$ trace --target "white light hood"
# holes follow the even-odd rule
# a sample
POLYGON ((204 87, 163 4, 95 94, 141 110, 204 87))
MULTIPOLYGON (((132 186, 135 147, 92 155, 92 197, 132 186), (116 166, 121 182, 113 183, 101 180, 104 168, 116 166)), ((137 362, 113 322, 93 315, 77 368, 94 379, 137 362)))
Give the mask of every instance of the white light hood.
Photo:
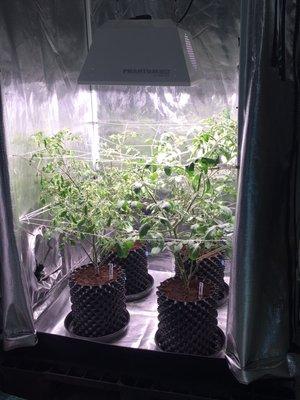
POLYGON ((191 35, 186 31, 180 28, 171 20, 133 19, 129 20, 111 20, 106 22, 95 32, 92 44, 77 82, 83 84, 108 85, 134 85, 157 86, 190 86, 196 82, 199 67, 193 47, 191 35))

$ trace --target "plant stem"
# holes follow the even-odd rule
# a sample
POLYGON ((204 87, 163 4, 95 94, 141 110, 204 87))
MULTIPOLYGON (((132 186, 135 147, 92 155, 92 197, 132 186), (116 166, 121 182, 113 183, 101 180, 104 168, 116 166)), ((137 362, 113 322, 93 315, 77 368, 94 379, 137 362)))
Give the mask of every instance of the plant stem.
MULTIPOLYGON (((189 212, 197 198, 199 194, 200 187, 202 176, 202 174, 200 174, 198 181, 197 187, 197 191, 196 192, 192 198, 187 208, 186 212, 189 212)), ((178 226, 182 223, 183 219, 184 218, 181 218, 174 224, 173 229, 177 229, 175 230, 177 231, 178 226)), ((203 193, 201 197, 202 197, 204 193, 203 193)))
POLYGON ((68 170, 65 162, 63 158, 62 158, 65 169, 66 168, 65 170, 61 168, 60 168, 62 172, 66 174, 66 176, 70 179, 73 184, 78 190, 80 193, 81 191, 81 189, 77 184, 70 174, 68 170))
POLYGON ((90 256, 89 252, 85 249, 85 248, 81 242, 80 244, 81 246, 87 256, 91 262, 94 266, 95 267, 97 266, 95 265, 94 262, 93 258, 90 256))
POLYGON ((189 291, 190 278, 186 270, 184 261, 180 253, 178 253, 175 258, 177 262, 177 267, 178 265, 180 277, 184 283, 184 284, 188 291, 189 291))
POLYGON ((95 236, 92 236, 92 246, 93 256, 94 264, 96 268, 96 274, 99 275, 99 264, 97 248, 96 244, 96 240, 95 236))
MULTIPOLYGON (((148 192, 151 198, 156 205, 159 209, 160 211, 167 220, 169 220, 168 217, 168 216, 162 208, 161 208, 152 192, 149 188, 146 184, 144 185, 148 192)), ((169 231, 171 234, 172 236, 172 232, 174 234, 176 239, 177 239, 177 235, 176 230, 174 232, 174 229, 170 228, 169 227, 169 231)))

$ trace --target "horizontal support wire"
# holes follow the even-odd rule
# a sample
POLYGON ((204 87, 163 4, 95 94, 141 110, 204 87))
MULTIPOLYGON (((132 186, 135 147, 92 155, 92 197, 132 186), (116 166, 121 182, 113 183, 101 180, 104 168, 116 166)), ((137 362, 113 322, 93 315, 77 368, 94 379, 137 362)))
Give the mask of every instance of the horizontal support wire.
MULTIPOLYGON (((87 232, 81 232, 81 234, 85 235, 88 237, 92 236, 93 237, 103 238, 110 237, 113 232, 114 231, 109 231, 111 232, 100 234, 102 235, 98 235, 87 232)), ((50 224, 48 225, 41 223, 35 222, 31 220, 24 220, 21 222, 32 226, 43 227, 43 226, 47 228, 48 226, 49 228, 50 224)), ((75 238, 78 231, 70 229, 60 229, 55 233, 62 234, 70 234, 75 235, 75 238)), ((21 228, 23 228, 23 226, 21 223, 21 228)))
MULTIPOLYGON (((58 157, 57 156, 49 157, 42 157, 44 156, 39 157, 35 157, 35 159, 59 159, 85 159, 85 156, 86 157, 90 157, 86 159, 90 159, 91 152, 86 152, 86 153, 75 155, 77 154, 71 155, 66 155, 58 157)), ((24 158, 25 160, 29 160, 33 157, 31 156, 35 154, 38 152, 34 152, 30 153, 18 154, 13 154, 8 157, 20 158, 24 158)))
MULTIPOLYGON (((215 240, 213 239, 187 239, 189 238, 184 239, 176 238, 178 239, 172 238, 167 237, 164 239, 167 244, 174 243, 180 243, 184 242, 191 241, 195 243, 223 243, 224 239, 215 240)), ((110 231, 110 232, 99 235, 86 232, 81 233, 87 236, 102 238, 111 237, 112 232, 114 231, 110 231)), ((42 226, 48 227, 44 224, 38 223, 39 222, 29 221, 23 221, 21 222, 25 222, 29 225, 41 227, 42 226)), ((65 233, 63 234, 69 233, 73 234, 78 232, 74 230, 70 229, 63 229, 56 232, 59 233, 65 233)), ((149 242, 153 242, 157 243, 159 239, 151 238, 147 238, 146 241, 149 242)), ((46 222, 51 222, 50 220, 46 222)), ((137 234, 136 236, 138 236, 138 231, 137 234)), ((41 222, 43 221, 42 219, 41 222)))
POLYGON ((189 127, 193 127, 199 129, 199 127, 205 127, 205 124, 199 122, 199 123, 195 122, 191 123, 173 122, 165 122, 167 123, 159 122, 143 122, 126 120, 118 121, 113 121, 109 120, 111 121, 90 121, 84 122, 80 125, 94 124, 92 125, 118 125, 116 126, 131 125, 142 126, 155 127, 159 126, 166 127, 170 126, 171 127, 176 127, 180 128, 189 127))
POLYGON ((26 214, 21 216, 19 219, 20 222, 25 221, 27 221, 35 217, 43 214, 47 212, 52 206, 50 203, 49 205, 45 205, 44 207, 38 209, 26 214))
MULTIPOLYGON (((146 161, 148 160, 147 156, 144 157, 120 155, 116 154, 114 159, 101 159, 96 162, 99 163, 113 163, 128 162, 130 161, 138 163, 137 161, 146 161)), ((91 161, 91 158, 85 158, 80 155, 69 155, 71 156, 49 157, 35 157, 35 160, 51 160, 58 159, 56 160, 63 159, 80 159, 86 161, 91 161)), ((221 164, 211 169, 237 169, 239 165, 235 164, 221 164)), ((185 167, 187 164, 179 164, 159 163, 151 163, 151 165, 156 166, 166 166, 181 167, 185 167)), ((190 153, 188 151, 184 151, 179 153, 176 153, 176 157, 183 156, 190 153)), ((12 155, 16 157, 24 158, 24 155, 12 155)), ((92 153, 86 153, 85 156, 90 156, 92 153)), ((149 145, 150 148, 154 146, 149 145)), ((99 155, 101 158, 101 153, 99 155)), ((139 145, 142 146, 144 145, 139 145)))

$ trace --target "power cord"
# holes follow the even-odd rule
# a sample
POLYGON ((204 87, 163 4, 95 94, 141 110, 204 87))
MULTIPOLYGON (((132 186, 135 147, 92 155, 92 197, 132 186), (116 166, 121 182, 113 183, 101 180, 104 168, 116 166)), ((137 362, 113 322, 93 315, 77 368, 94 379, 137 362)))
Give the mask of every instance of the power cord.
POLYGON ((187 15, 192 5, 194 0, 190 0, 190 2, 181 18, 177 21, 177 24, 181 23, 183 20, 187 15))

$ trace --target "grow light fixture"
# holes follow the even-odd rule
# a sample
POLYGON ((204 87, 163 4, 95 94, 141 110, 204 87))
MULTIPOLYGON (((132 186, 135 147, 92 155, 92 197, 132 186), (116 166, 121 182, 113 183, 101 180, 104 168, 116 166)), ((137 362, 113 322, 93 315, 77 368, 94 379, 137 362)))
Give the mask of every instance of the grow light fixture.
POLYGON ((95 32, 92 45, 77 82, 83 84, 108 85, 134 85, 157 86, 192 86, 197 80, 197 75, 199 68, 198 62, 193 47, 193 41, 189 32, 182 29, 171 20, 133 19, 129 20, 111 20, 106 22, 95 32))

